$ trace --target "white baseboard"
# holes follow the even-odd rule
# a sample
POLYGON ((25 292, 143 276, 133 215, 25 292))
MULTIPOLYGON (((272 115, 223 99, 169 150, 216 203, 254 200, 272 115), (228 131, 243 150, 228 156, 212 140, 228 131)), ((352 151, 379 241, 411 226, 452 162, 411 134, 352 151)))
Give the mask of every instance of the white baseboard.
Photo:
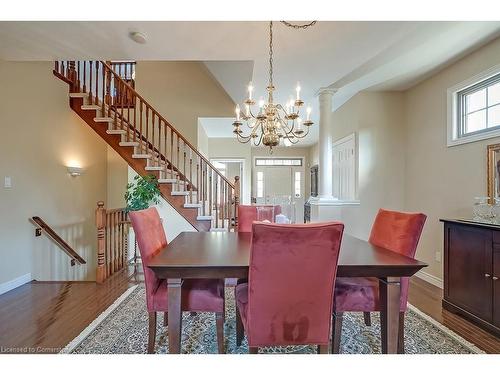
POLYGON ((23 275, 14 279, 1 284, 0 285, 0 295, 1 295, 9 291, 29 282, 32 281, 31 273, 30 273, 23 275))
POLYGON ((443 280, 428 273, 423 271, 419 271, 414 275, 425 281, 431 284, 440 288, 441 289, 443 289, 443 280))

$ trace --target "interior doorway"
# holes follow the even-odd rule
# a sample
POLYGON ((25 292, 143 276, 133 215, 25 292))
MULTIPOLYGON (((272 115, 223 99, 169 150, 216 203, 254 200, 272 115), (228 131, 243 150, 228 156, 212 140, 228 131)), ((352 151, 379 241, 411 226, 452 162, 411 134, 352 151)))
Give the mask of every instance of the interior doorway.
POLYGON ((305 192, 304 169, 304 160, 300 157, 285 158, 279 157, 266 158, 256 157, 254 161, 252 200, 258 204, 279 204, 283 201, 284 197, 290 197, 291 202, 293 202, 295 207, 295 223, 302 223, 304 215, 304 198, 305 192))
POLYGON ((229 159, 213 158, 209 160, 217 170, 233 184, 236 176, 240 176, 240 203, 245 194, 244 170, 245 166, 244 163, 244 159, 229 159))

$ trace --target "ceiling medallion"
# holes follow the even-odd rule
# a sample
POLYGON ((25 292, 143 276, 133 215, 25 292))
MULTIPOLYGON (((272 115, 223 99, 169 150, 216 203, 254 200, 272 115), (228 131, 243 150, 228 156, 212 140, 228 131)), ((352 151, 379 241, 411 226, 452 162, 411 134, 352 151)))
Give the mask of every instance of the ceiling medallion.
MULTIPOLYGON (((263 145, 269 147, 270 153, 282 141, 284 145, 289 145, 296 144, 309 133, 309 128, 313 123, 310 118, 311 112, 311 107, 307 107, 305 121, 300 116, 300 109, 304 104, 300 97, 301 86, 297 83, 296 92, 296 98, 291 100, 284 106, 273 101, 273 93, 275 90, 273 83, 273 22, 269 22, 269 82, 267 88, 268 95, 266 103, 262 97, 258 103, 258 113, 252 112, 252 108, 256 103, 252 96, 254 88, 251 82, 248 86, 248 97, 244 102, 244 106, 245 110, 242 112, 239 105, 236 106, 236 118, 233 124, 234 127, 233 132, 240 143, 247 143, 251 141, 256 146, 263 145), (242 128, 244 121, 249 130, 249 134, 245 135, 242 128)), ((297 29, 304 29, 315 24, 315 21, 302 25, 296 25, 283 21, 281 22, 287 26, 297 29)))

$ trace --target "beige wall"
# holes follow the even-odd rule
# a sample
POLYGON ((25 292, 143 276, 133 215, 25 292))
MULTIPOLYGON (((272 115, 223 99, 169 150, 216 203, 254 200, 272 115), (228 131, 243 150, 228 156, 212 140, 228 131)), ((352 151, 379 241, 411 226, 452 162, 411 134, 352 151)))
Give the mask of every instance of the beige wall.
POLYGON ((204 156, 208 158, 209 156, 209 139, 204 129, 201 125, 198 124, 198 144, 197 142, 198 151, 204 156))
POLYGON ((121 208, 126 206, 125 198, 124 197, 128 180, 128 163, 111 147, 107 145, 107 185, 106 183, 107 191, 105 205, 108 209, 121 208))
POLYGON ((405 176, 406 188, 405 209, 410 210, 421 211, 428 215, 427 222, 419 245, 418 258, 430 264, 425 272, 442 279, 442 263, 435 260, 436 252, 440 252, 439 258, 442 259, 443 239, 443 230, 439 218, 451 218, 470 217, 473 197, 485 195, 487 191, 486 178, 486 145, 500 142, 498 138, 451 147, 446 147, 446 129, 447 117, 446 90, 458 83, 500 63, 500 38, 492 42, 409 90, 405 93, 406 113, 406 152, 407 166, 405 176))
POLYGON ((0 80, 2 87, 0 94, 0 126, 3 140, 0 149, 0 239, 0 284, 30 273, 32 277, 41 280, 75 279, 90 280, 95 278, 95 258, 96 236, 94 211, 98 200, 106 200, 106 145, 68 106, 68 86, 52 75, 53 64, 49 62, 37 62, 15 63, 0 61, 0 80), (27 220, 34 215, 40 216, 58 232, 87 261, 87 265, 70 267, 68 257, 45 236, 34 237, 34 226, 27 220), (69 177, 65 166, 74 160, 84 168, 84 174, 79 177, 69 177), (12 189, 3 188, 4 176, 12 176, 12 189))
POLYGON ((345 232, 363 239, 368 238, 373 220, 380 207, 402 210, 404 203, 405 138, 404 123, 403 94, 394 92, 362 92, 355 96, 332 114, 333 142, 356 132, 358 147, 358 194, 359 205, 353 205, 321 207, 322 212, 320 217, 330 217, 342 220, 345 224, 345 232))
POLYGON ((136 89, 154 108, 196 147, 198 143, 198 117, 231 117, 234 113, 234 103, 208 71, 202 62, 163 62, 138 62, 136 66, 136 89))

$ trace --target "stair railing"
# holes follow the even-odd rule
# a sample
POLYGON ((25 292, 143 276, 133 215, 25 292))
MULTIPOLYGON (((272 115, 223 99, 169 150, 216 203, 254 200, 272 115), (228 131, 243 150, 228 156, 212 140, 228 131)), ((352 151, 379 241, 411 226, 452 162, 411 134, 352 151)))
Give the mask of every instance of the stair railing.
POLYGON ((159 168, 161 178, 174 184, 175 190, 184 192, 187 196, 186 203, 200 207, 200 214, 204 219, 212 218, 212 228, 231 228, 236 220, 235 186, 218 170, 178 131, 122 78, 109 64, 103 61, 55 61, 54 74, 70 84, 72 92, 88 93, 87 105, 100 109, 102 117, 112 119, 110 130, 124 130, 122 141, 137 144, 137 149, 150 155, 149 166, 159 168))
POLYGON ((44 220, 37 216, 33 216, 31 219, 34 224, 36 225, 35 236, 41 236, 42 232, 45 232, 59 247, 62 250, 71 258, 71 266, 74 266, 76 263, 81 264, 86 264, 86 262, 73 248, 52 229, 44 220))
POLYGON ((115 273, 127 266, 128 262, 128 238, 130 222, 125 208, 111 209, 107 210, 104 206, 104 201, 97 202, 96 216, 97 238, 97 257, 96 282, 101 283, 115 273))

